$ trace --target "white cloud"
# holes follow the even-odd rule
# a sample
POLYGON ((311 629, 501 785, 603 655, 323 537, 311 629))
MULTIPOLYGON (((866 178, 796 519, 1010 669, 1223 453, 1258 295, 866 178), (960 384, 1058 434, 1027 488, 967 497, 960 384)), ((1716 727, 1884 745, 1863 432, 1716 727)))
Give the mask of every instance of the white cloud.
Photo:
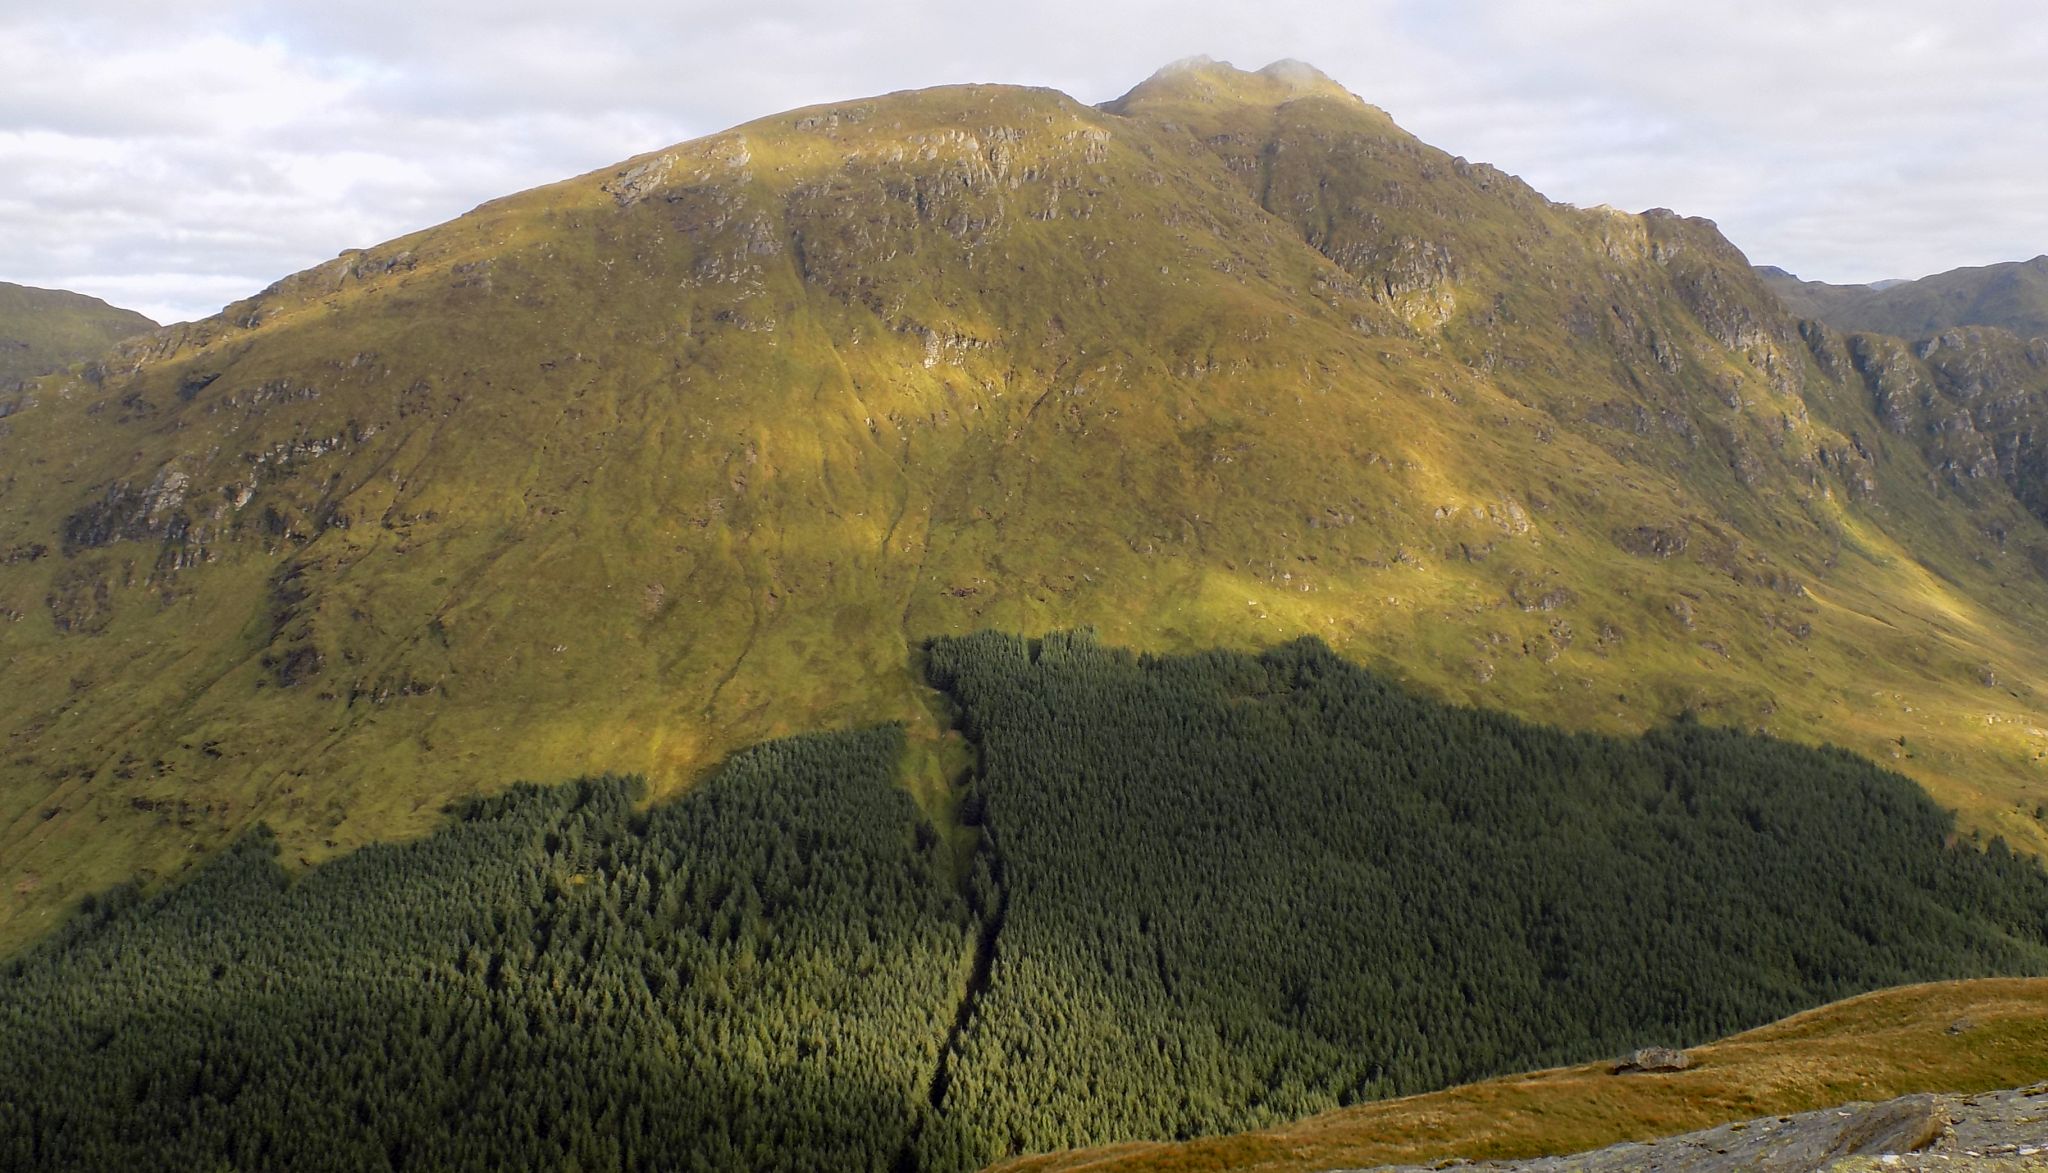
POLYGON ((1252 67, 1286 55, 1311 60, 1436 145, 1519 172, 1556 199, 1634 207, 1661 205, 1712 217, 1754 258, 1831 280, 1864 280, 2028 256, 2048 249, 2047 14, 2032 0, 1950 0, 1938 7, 1902 0, 1576 0, 1572 5, 1501 0, 1273 0, 1254 6, 1206 0, 1066 0, 996 9, 913 0, 650 4, 643 0, 339 0, 317 5, 268 5, 255 0, 74 0, 0 15, 0 278, 81 289, 165 318, 194 317, 335 253, 450 218, 487 199, 796 105, 975 79, 1057 86, 1088 102, 1113 97, 1168 59, 1205 52, 1252 67))

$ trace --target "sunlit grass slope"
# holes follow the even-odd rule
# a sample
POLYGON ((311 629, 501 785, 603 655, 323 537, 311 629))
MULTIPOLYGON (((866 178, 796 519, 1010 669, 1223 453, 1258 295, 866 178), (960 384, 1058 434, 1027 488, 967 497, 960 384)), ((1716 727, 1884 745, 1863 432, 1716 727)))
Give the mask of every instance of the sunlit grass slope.
POLYGON ((487 205, 460 219, 305 271, 205 322, 164 330, 79 373, 40 380, 0 409, 0 943, 26 940, 80 893, 135 874, 172 874, 259 817, 276 825, 290 863, 425 829, 446 799, 512 777, 641 771, 659 796, 689 785, 732 748, 793 731, 900 719, 935 737, 912 651, 924 636, 993 626, 1029 632, 1082 624, 1137 648, 1262 647, 1306 633, 1440 695, 1585 729, 1640 730, 1689 709, 1706 720, 1845 745, 1913 774, 1972 826, 2041 849, 2044 784, 2048 534, 1999 479, 1961 480, 1877 416, 1870 375, 1797 327, 1707 222, 1554 206, 1512 176, 1429 149, 1313 71, 1196 65, 1167 72, 1100 110, 1047 90, 960 86, 790 112, 487 205))
POLYGON ((1989 979, 1902 987, 1848 999, 1688 1052, 1695 1064, 1684 1072, 1614 1076, 1611 1062, 1554 1069, 1326 1113, 1279 1129, 1177 1144, 1124 1145, 1020 1159, 998 1167, 1012 1171, 1088 1170, 1094 1173, 1242 1170, 1266 1173, 1464 1158, 1501 1159, 1581 1152, 1625 1141, 1669 1136, 1742 1119, 1802 1112, 1856 1100, 1873 1101, 1921 1091, 1973 1092, 2026 1085, 2048 1078, 2048 979, 1989 979))

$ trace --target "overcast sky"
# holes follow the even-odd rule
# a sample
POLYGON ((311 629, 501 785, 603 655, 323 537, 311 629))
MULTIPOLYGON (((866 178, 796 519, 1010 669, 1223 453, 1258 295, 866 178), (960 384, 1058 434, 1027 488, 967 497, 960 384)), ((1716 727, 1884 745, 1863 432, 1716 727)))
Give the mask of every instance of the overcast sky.
POLYGON ((1713 218, 1751 258, 1818 279, 1859 282, 2048 253, 2048 7, 2039 0, 1265 0, 1082 0, 997 6, 908 0, 685 0, 328 0, 292 4, 246 0, 0 0, 0 279, 81 290, 168 321, 204 316, 296 269, 464 213, 482 201, 793 106, 966 80, 1051 85, 1091 103, 1114 97, 1166 62, 1203 53, 1252 69, 1284 56, 1308 60, 1433 144, 1520 174, 1553 198, 1636 210, 1659 205, 1713 218))

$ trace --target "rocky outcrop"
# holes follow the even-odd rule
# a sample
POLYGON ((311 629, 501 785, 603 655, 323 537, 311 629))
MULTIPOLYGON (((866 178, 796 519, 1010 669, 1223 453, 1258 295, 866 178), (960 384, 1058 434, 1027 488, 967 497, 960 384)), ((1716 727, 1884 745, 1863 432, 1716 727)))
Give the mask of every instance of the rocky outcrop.
POLYGON ((1614 1073, 1621 1074, 1644 1072, 1674 1072, 1688 1070, 1692 1065, 1692 1060, 1685 1051, 1671 1048, 1651 1046, 1638 1049, 1622 1059, 1613 1068, 1614 1073))
POLYGON ((1884 335, 1854 335, 1843 340, 1821 327, 1803 331, 1815 359, 1826 370, 1846 364, 1860 379, 1886 429, 1915 443, 1948 486, 1966 493, 1979 492, 1985 482, 2004 485, 2036 517, 2048 519, 2048 341, 2023 342, 2007 331, 1989 328, 1954 329, 1915 344, 1884 335))
POLYGON ((1689 544, 1689 536, 1682 527, 1644 525, 1621 531, 1615 537, 1616 544, 1629 553, 1645 557, 1669 558, 1684 552, 1689 544))
POLYGON ((165 540, 184 519, 180 509, 185 500, 190 477, 177 468, 168 465, 162 468, 147 487, 139 490, 124 481, 107 486, 101 495, 66 518, 62 534, 66 553, 107 546, 117 541, 165 540))

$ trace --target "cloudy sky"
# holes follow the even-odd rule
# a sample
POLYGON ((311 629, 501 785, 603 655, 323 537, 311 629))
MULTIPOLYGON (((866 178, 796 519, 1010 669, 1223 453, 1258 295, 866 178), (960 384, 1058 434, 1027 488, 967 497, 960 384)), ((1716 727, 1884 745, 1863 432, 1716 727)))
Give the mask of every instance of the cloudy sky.
POLYGON ((1283 56, 1307 59, 1435 145, 1521 174, 1555 199, 1636 209, 1662 205, 1713 218, 1755 260, 1835 282, 1911 275, 2048 253, 2048 7, 2035 0, 1200 0, 1064 0, 996 6, 914 0, 683 0, 335 0, 291 4, 250 0, 0 0, 0 279, 83 290, 166 321, 203 316, 295 269, 460 214, 484 200, 800 104, 966 80, 1052 85, 1090 103, 1114 97, 1170 59, 1205 53, 1251 69, 1283 56))

